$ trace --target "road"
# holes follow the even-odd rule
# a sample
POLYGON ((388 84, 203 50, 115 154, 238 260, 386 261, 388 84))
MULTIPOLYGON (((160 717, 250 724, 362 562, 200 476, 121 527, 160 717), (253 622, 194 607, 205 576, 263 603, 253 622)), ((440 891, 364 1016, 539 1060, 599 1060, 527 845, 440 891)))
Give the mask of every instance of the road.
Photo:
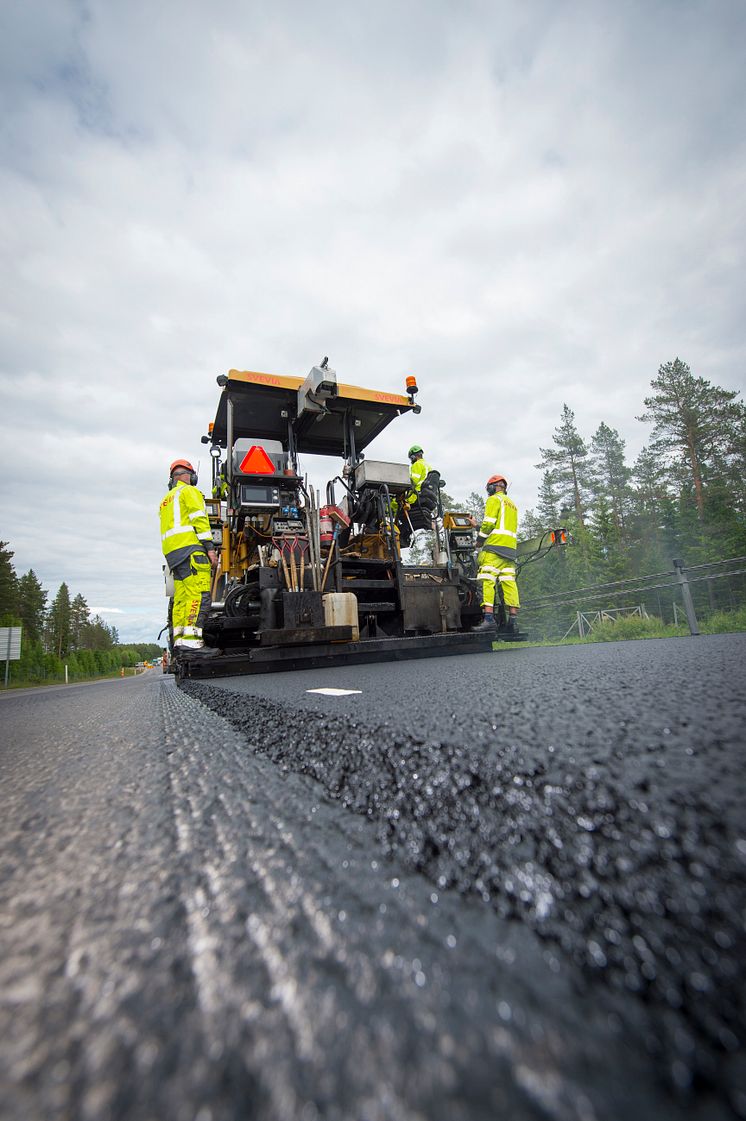
POLYGON ((182 689, 156 671, 122 680, 1 696, 3 810, 0 826, 0 1117, 29 1121, 228 1121, 239 1120, 439 1121, 493 1119, 712 1121, 746 1115, 746 1066, 742 1049, 746 838, 744 757, 744 634, 561 648, 504 648, 492 654, 197 683, 182 689), (333 696, 308 691, 320 688, 359 691, 333 696))

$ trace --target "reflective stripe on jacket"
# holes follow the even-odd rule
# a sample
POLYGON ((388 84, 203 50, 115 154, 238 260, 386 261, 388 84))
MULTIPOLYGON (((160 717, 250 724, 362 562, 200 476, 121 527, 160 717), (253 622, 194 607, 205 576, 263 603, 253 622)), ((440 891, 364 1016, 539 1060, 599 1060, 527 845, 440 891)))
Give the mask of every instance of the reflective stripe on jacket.
POLYGON ((516 558, 517 544, 518 509, 511 499, 501 492, 497 492, 487 498, 484 517, 478 536, 482 539, 486 538, 480 546, 481 550, 512 560, 516 558))
POLYGON ((212 535, 203 495, 197 488, 179 481, 166 495, 160 505, 160 528, 163 553, 172 569, 192 553, 200 549, 209 550, 212 546, 212 535))

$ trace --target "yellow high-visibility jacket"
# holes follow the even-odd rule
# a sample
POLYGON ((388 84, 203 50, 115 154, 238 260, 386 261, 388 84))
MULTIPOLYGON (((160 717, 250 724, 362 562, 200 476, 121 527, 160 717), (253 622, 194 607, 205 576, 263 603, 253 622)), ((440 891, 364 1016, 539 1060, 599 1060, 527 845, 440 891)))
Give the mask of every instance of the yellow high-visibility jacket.
POLYGON ((405 500, 411 505, 417 501, 417 497, 426 478, 432 468, 421 457, 410 464, 410 478, 412 485, 412 490, 405 496, 405 500))
POLYGON ((206 510, 204 497, 197 487, 178 481, 175 487, 168 492, 160 504, 160 528, 163 553, 171 569, 187 558, 190 554, 199 550, 207 551, 213 547, 212 534, 206 510))
POLYGON ((478 534, 477 542, 480 549, 511 560, 516 559, 517 545, 518 509, 509 497, 499 491, 488 497, 485 507, 484 518, 478 534))

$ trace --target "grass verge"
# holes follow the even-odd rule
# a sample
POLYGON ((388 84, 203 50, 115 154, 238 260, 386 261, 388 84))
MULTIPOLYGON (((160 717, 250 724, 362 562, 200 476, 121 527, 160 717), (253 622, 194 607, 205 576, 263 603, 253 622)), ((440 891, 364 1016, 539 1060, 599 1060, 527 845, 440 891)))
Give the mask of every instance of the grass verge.
MULTIPOLYGON (((556 638, 525 642, 518 644, 499 643, 496 647, 502 649, 514 646, 553 646, 577 645, 601 642, 689 636, 689 627, 684 624, 666 624, 656 617, 641 618, 637 615, 597 624, 589 635, 582 638, 575 636, 562 639, 556 638)), ((746 631, 746 607, 731 611, 721 611, 697 620, 701 634, 733 633, 746 631)))

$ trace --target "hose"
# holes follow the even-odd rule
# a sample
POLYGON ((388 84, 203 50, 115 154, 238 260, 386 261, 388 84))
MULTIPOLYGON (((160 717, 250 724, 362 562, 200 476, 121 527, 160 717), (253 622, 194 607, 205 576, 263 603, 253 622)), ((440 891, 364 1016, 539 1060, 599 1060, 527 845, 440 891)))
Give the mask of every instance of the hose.
POLYGON ((233 618, 246 616, 252 613, 251 608, 258 610, 259 602, 256 597, 256 590, 253 586, 239 585, 230 590, 225 596, 224 605, 225 614, 233 618))

